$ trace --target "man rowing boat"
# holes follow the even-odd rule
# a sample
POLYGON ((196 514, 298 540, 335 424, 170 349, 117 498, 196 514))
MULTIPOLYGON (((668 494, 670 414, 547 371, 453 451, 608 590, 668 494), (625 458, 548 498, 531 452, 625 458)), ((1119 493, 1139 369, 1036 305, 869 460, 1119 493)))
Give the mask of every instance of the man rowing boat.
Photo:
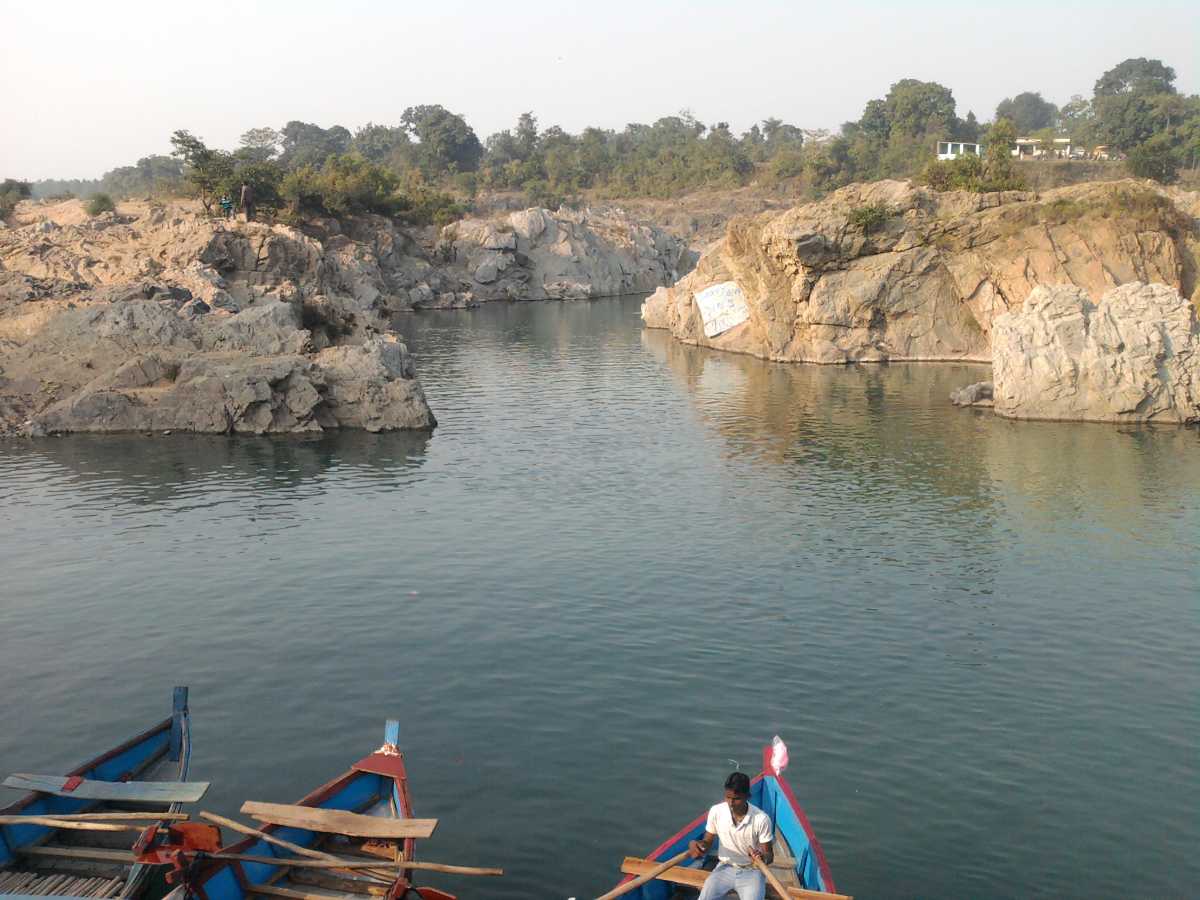
POLYGON ((698 900, 717 900, 733 890, 740 900, 764 900, 766 880, 753 861, 757 858, 769 865, 773 860, 773 830, 770 818, 761 810, 749 803, 750 780, 744 772, 733 772, 725 782, 725 801, 710 808, 703 839, 689 842, 689 852, 694 859, 706 854, 715 840, 719 840, 718 864, 706 881, 698 900))

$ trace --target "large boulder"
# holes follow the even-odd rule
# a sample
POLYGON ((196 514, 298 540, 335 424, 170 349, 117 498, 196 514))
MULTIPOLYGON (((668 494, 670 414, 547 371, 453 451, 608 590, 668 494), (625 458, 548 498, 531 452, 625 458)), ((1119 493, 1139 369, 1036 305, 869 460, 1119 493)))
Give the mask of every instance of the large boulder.
POLYGON ((439 247, 440 255, 474 300, 509 300, 584 299, 650 291, 672 282, 689 269, 695 260, 684 242, 659 229, 632 221, 618 209, 577 210, 533 208, 512 213, 501 219, 465 219, 444 227, 439 247))
POLYGON ((1195 268, 1190 247, 1191 219, 1157 188, 1135 181, 1084 184, 1043 193, 938 193, 905 182, 886 181, 843 188, 821 201, 776 214, 731 222, 724 238, 705 252, 693 272, 676 285, 659 289, 642 307, 647 327, 667 328, 681 341, 778 360, 829 363, 900 360, 990 360, 994 317, 1017 307, 1038 284, 1074 284, 1096 298, 1113 286, 1132 281, 1155 281, 1191 291, 1195 268), (732 282, 745 298, 746 316, 731 327, 714 333, 696 298, 711 287, 732 282))
POLYGON ((1071 286, 1035 287, 1019 311, 1008 312, 994 319, 993 347, 994 412, 1010 418, 1134 422, 1200 423, 1200 328, 1195 307, 1172 286, 1134 282, 1112 289, 1095 304, 1084 289, 1071 286))

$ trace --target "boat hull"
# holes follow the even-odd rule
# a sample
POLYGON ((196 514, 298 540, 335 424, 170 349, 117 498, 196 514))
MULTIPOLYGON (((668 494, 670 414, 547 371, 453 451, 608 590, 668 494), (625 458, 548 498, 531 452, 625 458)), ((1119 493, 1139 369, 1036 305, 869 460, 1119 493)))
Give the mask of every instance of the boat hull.
MULTIPOLYGON (((35 855, 25 851, 65 847, 78 849, 94 833, 74 831, 36 824, 0 825, 0 898, 36 893, 42 896, 70 896, 88 886, 88 896, 138 898, 146 886, 153 867, 135 864, 35 855)), ((133 780, 186 781, 191 755, 190 716, 187 704, 187 688, 176 688, 172 716, 65 774, 91 781, 121 782, 133 780)), ((150 812, 179 812, 181 803, 114 803, 33 791, 0 811, 3 816, 56 816, 135 809, 150 812)), ((138 833, 127 830, 122 847, 130 849, 138 833)), ((105 849, 119 849, 111 841, 105 844, 105 849)), ((151 820, 139 824, 149 826, 151 820)))
MULTIPOLYGON (((216 853, 206 868, 189 882, 188 893, 200 900, 245 900, 259 885, 311 894, 313 885, 297 879, 313 876, 288 866, 288 862, 297 858, 296 853, 258 837, 249 837, 216 853), (278 858, 280 865, 221 859, 223 853, 278 858)), ((397 818, 413 818, 412 805, 402 756, 397 753, 387 759, 386 772, 364 770, 359 767, 378 756, 367 758, 345 773, 313 791, 298 801, 298 805, 397 818)), ((299 846, 338 854, 347 852, 355 842, 343 837, 296 827, 268 824, 260 826, 260 831, 299 846)), ((455 900, 454 896, 434 889, 416 887, 408 889, 426 900, 455 900)), ((398 737, 398 724, 389 721, 384 746, 394 745, 398 737)), ((400 845, 409 859, 413 858, 415 842, 406 838, 400 845)), ((180 900, 184 892, 172 893, 168 900, 180 900)), ((388 861, 380 860, 381 868, 389 866, 388 861)))
MULTIPOLYGON (((776 836, 775 853, 777 858, 784 859, 781 848, 785 848, 786 858, 792 861, 775 869, 777 875, 786 876, 789 869, 793 878, 782 877, 783 883, 813 891, 835 893, 833 879, 822 848, 789 783, 771 767, 770 746, 764 749, 764 771, 751 780, 750 803, 761 809, 771 818, 776 836)), ((663 862, 687 850, 690 841, 700 839, 705 832, 707 813, 696 818, 644 857, 649 861, 663 862)), ((654 879, 624 895, 632 900, 672 900, 680 894, 678 885, 654 879)), ((692 868, 703 868, 705 860, 691 860, 683 865, 692 868)), ((630 875, 620 883, 632 880, 630 875)))

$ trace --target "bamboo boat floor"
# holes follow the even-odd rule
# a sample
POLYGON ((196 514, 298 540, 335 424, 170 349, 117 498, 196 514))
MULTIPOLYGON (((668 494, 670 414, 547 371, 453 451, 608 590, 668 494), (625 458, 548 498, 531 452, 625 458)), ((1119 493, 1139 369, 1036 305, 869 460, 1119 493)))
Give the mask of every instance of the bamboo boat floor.
POLYGON ((119 896, 125 883, 125 877, 93 877, 70 875, 50 872, 18 871, 3 869, 0 873, 0 894, 10 894, 110 898, 119 896))

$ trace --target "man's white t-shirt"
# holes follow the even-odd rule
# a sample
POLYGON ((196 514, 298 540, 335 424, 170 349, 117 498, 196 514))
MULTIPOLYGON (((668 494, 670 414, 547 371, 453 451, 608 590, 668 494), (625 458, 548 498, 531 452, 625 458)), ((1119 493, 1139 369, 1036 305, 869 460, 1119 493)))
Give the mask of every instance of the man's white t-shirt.
POLYGON ((773 829, 770 819, 764 812, 750 804, 746 814, 735 826, 731 809, 726 801, 710 807, 705 831, 717 835, 719 840, 718 859, 723 862, 744 866, 751 865, 749 851, 773 840, 773 829))

